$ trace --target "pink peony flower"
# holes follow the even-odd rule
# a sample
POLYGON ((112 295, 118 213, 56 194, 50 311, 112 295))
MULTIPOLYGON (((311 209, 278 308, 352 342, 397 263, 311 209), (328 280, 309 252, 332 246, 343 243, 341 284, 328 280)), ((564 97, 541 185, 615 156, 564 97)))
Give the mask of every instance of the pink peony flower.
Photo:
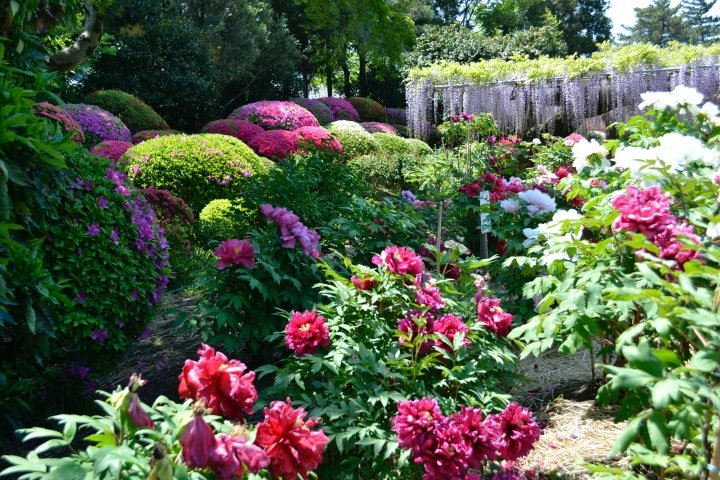
POLYGON ((652 186, 646 189, 640 189, 632 185, 627 187, 627 194, 618 195, 613 201, 613 205, 620 215, 613 223, 613 229, 617 231, 626 230, 632 232, 643 233, 652 242, 657 233, 663 230, 669 225, 676 223, 675 218, 670 210, 670 198, 664 195, 658 186, 652 186))
POLYGON ((215 447, 211 450, 209 463, 218 480, 230 480, 235 477, 244 478, 245 468, 256 474, 259 470, 268 466, 270 462, 269 458, 261 448, 252 444, 248 444, 245 438, 233 436, 225 434, 220 434, 215 437, 215 447))
POLYGON ((309 256, 316 258, 321 256, 318 245, 320 240, 320 235, 314 230, 310 229, 301 223, 295 214, 283 208, 273 206, 269 204, 262 204, 260 209, 262 214, 268 218, 276 222, 280 228, 284 248, 295 248, 296 242, 299 242, 304 253, 309 256))
POLYGON ((138 396, 136 393, 132 393, 130 403, 128 410, 128 415, 132 423, 138 428, 145 428, 154 429, 155 425, 147 413, 140 404, 138 396))
POLYGON ((285 329, 286 336, 285 341, 287 347, 295 352, 296 356, 302 356, 306 354, 314 354, 318 347, 327 348, 331 342, 329 335, 329 330, 324 317, 318 315, 314 309, 313 311, 297 312, 293 312, 290 320, 285 329))
MULTIPOLYGON (((465 337, 462 343, 466 346, 471 344, 471 341, 468 337, 469 330, 460 317, 450 313, 438 317, 432 325, 432 333, 445 336, 451 343, 458 332, 464 333, 465 337)), ((435 345, 447 351, 451 351, 451 347, 439 338, 435 341, 435 345)))
POLYGON ((514 318, 512 314, 506 312, 501 308, 499 299, 492 297, 481 297, 477 299, 477 313, 478 321, 484 325, 490 330, 499 336, 507 336, 510 331, 512 323, 514 318))
POLYGON ((666 227, 655 235, 654 242, 659 248, 659 257, 663 259, 676 261, 676 269, 682 269, 684 264, 691 260, 699 258, 700 251, 689 248, 679 239, 682 238, 687 242, 696 244, 700 244, 700 238, 696 235, 692 226, 687 224, 673 224, 666 227))
POLYGON ((247 373, 247 366, 238 360, 229 360, 224 354, 217 352, 210 346, 203 344, 198 352, 200 356, 199 361, 186 360, 180 377, 179 394, 181 399, 191 399, 196 400, 202 398, 212 413, 234 420, 241 420, 245 414, 252 413, 253 406, 258 397, 257 392, 253 384, 255 373, 251 371, 247 373))
POLYGON ((494 460, 497 437, 497 431, 494 427, 494 423, 489 426, 484 423, 482 411, 478 408, 474 408, 462 406, 460 411, 451 415, 452 421, 461 426, 462 432, 465 440, 471 451, 468 457, 468 465, 472 468, 478 468, 485 460, 494 460))
POLYGON ((399 275, 411 274, 416 275, 423 273, 424 269, 422 258, 414 253, 411 249, 405 247, 391 246, 385 249, 380 255, 376 255, 372 257, 372 263, 377 266, 384 265, 393 273, 399 275))
POLYGON ((499 457, 504 460, 513 461, 526 455, 532 450, 534 444, 540 437, 540 429, 529 410, 520 406, 513 402, 508 405, 503 412, 499 414, 489 415, 486 421, 488 424, 488 428, 496 428, 498 435, 495 442, 499 457))
POLYGON ((191 468, 206 468, 209 464, 211 452, 216 446, 216 440, 211 428, 200 415, 196 415, 187 426, 180 438, 180 442, 183 448, 182 453, 182 457, 185 464, 191 468))
POLYGON ((214 251, 215 256, 219 258, 216 265, 218 269, 224 269, 231 265, 241 265, 249 269, 255 268, 254 257, 254 251, 253 247, 248 239, 239 240, 237 239, 230 239, 222 242, 220 246, 214 251))
POLYGON ((403 448, 411 449, 414 452, 418 450, 434 436, 434 427, 437 421, 442 419, 443 415, 435 399, 425 397, 419 400, 411 400, 398 402, 397 409, 397 414, 392 421, 393 425, 392 430, 397 434, 398 442, 403 448))
POLYGON ((312 429, 319 425, 320 420, 315 418, 305 420, 306 414, 305 410, 301 408, 293 409, 289 398, 284 402, 276 401, 271 403, 270 408, 264 408, 264 419, 257 427, 255 444, 264 449, 270 460, 269 469, 273 477, 281 477, 285 480, 295 480, 298 474, 306 479, 309 471, 316 469, 322 460, 322 453, 329 440, 322 430, 313 431, 312 429))
POLYGON ((577 133, 571 133, 571 134, 566 137, 565 136, 564 142, 565 146, 570 147, 574 146, 576 143, 582 140, 585 140, 585 137, 577 133))
POLYGON ((415 285, 416 290, 416 301, 418 305, 429 307, 430 311, 434 311, 443 307, 444 303, 439 290, 436 286, 428 282, 423 282, 423 274, 416 275, 414 286, 415 285))

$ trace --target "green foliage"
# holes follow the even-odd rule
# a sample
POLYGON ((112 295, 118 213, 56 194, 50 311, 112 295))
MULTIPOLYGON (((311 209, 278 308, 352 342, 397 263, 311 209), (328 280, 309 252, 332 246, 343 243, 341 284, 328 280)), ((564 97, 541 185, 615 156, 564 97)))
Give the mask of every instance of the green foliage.
POLYGON ((136 185, 142 188, 150 187, 167 190, 184 200, 197 213, 212 200, 219 198, 227 198, 232 191, 239 192, 247 182, 249 176, 267 174, 274 165, 270 160, 259 157, 241 141, 229 136, 213 134, 200 134, 196 135, 171 135, 148 140, 131 148, 125 153, 120 162, 136 185))
POLYGON ((364 177, 372 189, 376 191, 382 191, 399 192, 403 186, 403 179, 401 169, 401 162, 397 157, 374 154, 375 155, 362 155, 349 160, 348 166, 356 175, 364 177))
POLYGON ((146 130, 165 130, 170 128, 166 121, 150 107, 137 97, 118 90, 102 90, 89 94, 84 100, 85 103, 95 105, 107 111, 120 118, 129 129, 133 133, 146 130))
POLYGON ((371 134, 378 144, 380 153, 390 156, 405 155, 413 154, 413 147, 407 140, 395 135, 379 132, 371 134))
POLYGON ((344 154, 347 159, 351 159, 358 156, 372 154, 379 151, 379 145, 373 136, 364 129, 359 123, 350 121, 341 121, 333 122, 326 128, 337 137, 343 147, 344 154))
POLYGON ((374 122, 372 121, 387 123, 387 114, 384 107, 381 104, 374 100, 369 98, 356 97, 347 98, 348 100, 358 112, 360 122, 374 122))
POLYGON ((422 156, 429 155, 433 153, 433 149, 425 142, 421 140, 413 138, 409 138, 405 141, 412 147, 412 153, 418 156, 422 156))
POLYGON ((500 131, 498 126, 490 114, 482 113, 469 116, 465 114, 461 116, 453 115, 437 127, 442 137, 443 145, 448 148, 454 148, 469 143, 490 137, 499 135, 500 131))
POLYGON ((627 43, 648 43, 664 47, 673 41, 680 42, 686 41, 690 26, 680 11, 681 5, 672 7, 669 0, 655 0, 652 4, 644 8, 639 7, 635 8, 636 23, 628 28, 629 32, 627 35, 621 35, 621 40, 627 43))
POLYGON ((243 238, 254 224, 257 216, 257 211, 248 209, 245 205, 245 201, 241 198, 237 198, 231 201, 227 199, 217 199, 212 201, 205 206, 199 214, 198 223, 198 236, 200 241, 206 244, 213 241, 218 242, 226 239, 237 238, 243 238))

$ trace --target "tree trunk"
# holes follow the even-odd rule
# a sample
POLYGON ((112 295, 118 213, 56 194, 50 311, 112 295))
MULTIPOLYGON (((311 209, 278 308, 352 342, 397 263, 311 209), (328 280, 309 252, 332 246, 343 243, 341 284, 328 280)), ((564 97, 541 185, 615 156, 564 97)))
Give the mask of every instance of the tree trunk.
POLYGON ((343 61, 342 66, 344 81, 344 93, 346 98, 351 97, 350 78, 350 72, 348 64, 347 66, 347 61, 343 61))
POLYGON ((368 96, 367 73, 367 59, 365 54, 361 52, 358 52, 359 60, 359 96, 364 97, 368 96))
POLYGON ((104 14, 98 13, 92 6, 90 2, 86 2, 86 8, 87 12, 83 30, 73 44, 57 52, 49 59, 48 66, 51 70, 60 71, 66 71, 71 70, 79 65, 92 55, 99 44, 103 34, 104 14))
POLYGON ((302 76, 302 84, 303 98, 309 98, 309 63, 307 59, 303 58, 301 66, 302 76))
POLYGON ((332 97, 333 89, 333 73, 334 73, 332 68, 330 65, 326 66, 326 77, 327 95, 328 97, 332 97))

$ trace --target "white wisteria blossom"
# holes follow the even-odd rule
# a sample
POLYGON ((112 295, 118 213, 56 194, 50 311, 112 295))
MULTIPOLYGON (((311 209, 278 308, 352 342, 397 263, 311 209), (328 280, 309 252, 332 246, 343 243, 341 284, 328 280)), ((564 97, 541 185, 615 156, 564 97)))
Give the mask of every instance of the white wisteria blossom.
POLYGON ((658 110, 670 109, 675 110, 685 106, 691 113, 696 114, 699 112, 698 105, 703 101, 703 95, 695 89, 679 84, 676 88, 669 92, 646 92, 640 95, 643 101, 638 107, 643 110, 651 107, 658 110))
POLYGON ((505 199, 500 202, 500 206, 504 211, 506 213, 514 213, 518 212, 520 208, 520 204, 517 200, 513 199, 505 199))
POLYGON ((545 213, 550 213, 556 211, 556 203, 554 199, 542 191, 535 189, 533 189, 518 193, 518 197, 526 203, 526 207, 530 215, 533 216, 539 215, 545 213))
POLYGON ((588 158, 592 156, 600 157, 600 166, 606 168, 610 166, 609 162, 606 159, 608 152, 606 148, 595 140, 590 141, 583 139, 574 144, 572 148, 573 157, 574 159, 572 164, 576 171, 580 172, 585 168, 590 166, 594 163, 588 158))

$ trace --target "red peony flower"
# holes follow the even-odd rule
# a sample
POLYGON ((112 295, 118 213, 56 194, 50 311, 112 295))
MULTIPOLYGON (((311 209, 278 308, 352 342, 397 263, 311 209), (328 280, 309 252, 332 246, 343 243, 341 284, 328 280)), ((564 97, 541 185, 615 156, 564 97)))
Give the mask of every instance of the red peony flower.
POLYGON ((370 278, 358 278, 357 276, 353 275, 350 280, 354 285, 356 289, 361 290, 369 290, 373 288, 377 283, 374 279, 370 278))
POLYGON ((497 242, 497 248, 498 254, 502 256, 503 255, 507 252, 508 248, 507 247, 507 241, 505 240, 501 240, 497 242))
POLYGON ((285 329, 286 336, 285 341, 287 347, 295 352, 296 356, 302 356, 306 354, 314 354, 318 347, 327 348, 330 344, 329 330, 324 317, 320 316, 319 316, 315 310, 301 313, 293 311, 291 319, 285 329))
POLYGON ((418 400, 411 400, 398 402, 397 409, 397 414, 392 421, 393 424, 392 429, 397 435, 399 444, 404 448, 410 449, 417 453, 434 435, 434 427, 437 421, 442 419, 443 415, 435 399, 426 397, 418 400))
POLYGON ((247 268, 251 269, 255 267, 254 258, 255 255, 253 247, 248 239, 239 240, 237 239, 230 239, 222 242, 220 246, 215 251, 215 256, 219 258, 216 265, 218 269, 224 269, 231 265, 241 265, 247 268))
POLYGON ((493 297, 478 297, 477 311, 478 321, 484 325, 490 330, 500 336, 506 336, 510 331, 512 323, 514 318, 512 314, 504 311, 500 306, 500 300, 493 297))
POLYGON ((529 410, 520 406, 513 402, 508 405, 503 412, 499 414, 489 415, 486 421, 488 428, 495 428, 498 435, 495 442, 498 454, 504 460, 513 461, 528 454, 532 449, 534 444, 540 437, 540 429, 529 410))
MULTIPOLYGON (((414 344, 418 335, 426 339, 432 331, 434 318, 431 313, 427 312, 423 314, 419 311, 413 311, 408 313, 405 317, 398 322, 398 331, 405 335, 399 338, 398 342, 401 346, 407 342, 414 344)), ((424 340, 420 346, 418 353, 422 355, 426 353, 432 348, 433 342, 429 340, 424 340)))
POLYGON ((196 415, 187 426, 180 438, 180 442, 183 448, 182 453, 183 460, 188 467, 193 468, 204 468, 209 465, 210 459, 211 451, 216 448, 216 440, 212 430, 200 415, 196 415))
POLYGON ((497 431, 492 424, 490 429, 483 421, 483 412, 478 408, 474 408, 462 406, 460 411, 451 415, 452 421, 461 426, 463 436, 471 452, 468 458, 468 465, 472 468, 478 468, 485 460, 494 460, 496 447, 497 431))
POLYGON ((247 443, 245 438, 233 436, 225 434, 220 434, 214 438, 216 442, 214 449, 210 453, 210 466, 216 475, 217 480, 230 480, 234 477, 243 478, 246 468, 253 473, 257 473, 261 469, 269 465, 270 459, 261 448, 247 443))
POLYGON ((247 366, 238 360, 230 360, 223 354, 204 344, 198 351, 200 357, 199 361, 186 360, 183 370, 180 376, 179 395, 181 399, 203 399, 212 413, 234 420, 241 420, 245 413, 250 414, 258 395, 253 383, 255 376, 254 371, 246 372, 247 366))
MULTIPOLYGON (((468 337, 469 330, 460 317, 450 313, 448 313, 436 319, 432 325, 433 333, 443 335, 452 342, 456 334, 460 332, 464 333, 465 337, 462 343, 466 346, 471 344, 471 341, 468 337)), ((435 345, 447 351, 452 350, 445 342, 438 338, 435 342, 435 345)))
POLYGON ((315 418, 305 420, 306 414, 305 410, 301 408, 294 409, 289 398, 284 402, 276 401, 271 403, 270 408, 264 408, 264 419, 257 427, 255 444, 264 449, 270 460, 269 468, 271 473, 274 477, 281 477, 285 480, 295 480, 298 474, 306 479, 309 471, 316 469, 322 460, 322 453, 329 440, 322 430, 312 431, 321 421, 315 418))
POLYGON ((572 174, 572 167, 565 166, 561 166, 563 167, 560 167, 556 170, 555 175, 560 179, 566 178, 572 174))
POLYGON ((145 428, 154 429, 155 426, 152 420, 140 404, 138 396, 136 393, 132 393, 128 410, 128 415, 132 423, 138 428, 145 428))
POLYGON ((473 181, 458 188, 459 193, 465 193, 468 198, 477 198, 481 190, 482 191, 483 187, 482 183, 478 181, 473 181))
POLYGON ((422 258, 414 253, 411 249, 404 247, 391 246, 386 248, 380 255, 376 255, 372 257, 372 263, 377 266, 384 265, 393 273, 399 275, 409 274, 416 275, 420 274, 424 272, 424 267, 422 258))
POLYGON ((430 311, 434 311, 443 307, 444 303, 439 290, 436 286, 428 282, 423 282, 423 274, 416 275, 414 286, 416 287, 416 301, 418 305, 429 307, 430 311))

